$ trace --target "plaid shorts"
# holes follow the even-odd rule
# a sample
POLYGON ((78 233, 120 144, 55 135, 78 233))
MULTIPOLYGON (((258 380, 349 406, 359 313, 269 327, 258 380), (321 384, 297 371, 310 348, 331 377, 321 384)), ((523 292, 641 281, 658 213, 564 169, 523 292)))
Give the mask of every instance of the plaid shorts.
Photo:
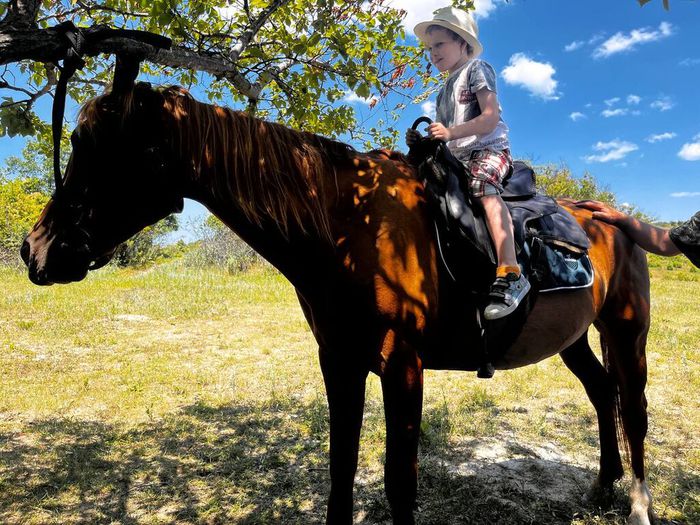
POLYGON ((512 166, 512 158, 509 149, 498 151, 485 149, 472 151, 468 158, 459 158, 465 165, 467 169, 469 193, 472 197, 480 198, 486 195, 492 195, 499 194, 503 192, 502 184, 505 178, 510 174, 512 166))

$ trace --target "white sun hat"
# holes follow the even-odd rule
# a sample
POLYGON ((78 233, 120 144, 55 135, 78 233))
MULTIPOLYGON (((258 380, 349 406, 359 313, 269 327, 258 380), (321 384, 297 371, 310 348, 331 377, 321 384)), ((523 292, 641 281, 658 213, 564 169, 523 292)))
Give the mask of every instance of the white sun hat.
POLYGON ((421 41, 425 43, 427 36, 427 28, 432 25, 440 26, 448 29, 456 33, 472 46, 474 51, 472 57, 475 57, 483 51, 483 47, 478 38, 478 27, 471 14, 463 10, 451 7, 445 7, 434 11, 434 16, 432 20, 419 23, 414 27, 414 32, 421 41))

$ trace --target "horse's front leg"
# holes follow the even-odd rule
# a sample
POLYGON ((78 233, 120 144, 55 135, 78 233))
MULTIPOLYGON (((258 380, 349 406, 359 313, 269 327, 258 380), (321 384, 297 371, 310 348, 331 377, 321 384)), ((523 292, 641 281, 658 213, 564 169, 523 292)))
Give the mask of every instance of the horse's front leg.
POLYGON ((328 502, 326 524, 331 525, 353 524, 353 484, 358 461, 359 439, 362 422, 367 371, 354 368, 352 363, 339 359, 332 353, 320 348, 319 355, 328 399, 330 418, 330 466, 331 488, 328 502))
POLYGON ((421 363, 415 351, 406 344, 395 340, 395 332, 389 332, 383 350, 386 360, 381 380, 383 392, 386 423, 386 443, 385 488, 390 505, 394 524, 414 524, 413 510, 415 506, 417 487, 417 452, 422 410, 423 380, 421 363))

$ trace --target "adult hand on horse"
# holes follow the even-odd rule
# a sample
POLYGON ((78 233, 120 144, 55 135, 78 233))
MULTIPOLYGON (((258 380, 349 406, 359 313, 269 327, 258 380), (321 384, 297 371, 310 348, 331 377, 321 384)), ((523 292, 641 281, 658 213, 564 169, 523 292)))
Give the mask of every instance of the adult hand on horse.
POLYGON ((612 224, 620 224, 630 217, 627 214, 615 209, 610 206, 599 201, 589 200, 584 200, 574 203, 579 207, 593 211, 592 218, 600 220, 612 224))

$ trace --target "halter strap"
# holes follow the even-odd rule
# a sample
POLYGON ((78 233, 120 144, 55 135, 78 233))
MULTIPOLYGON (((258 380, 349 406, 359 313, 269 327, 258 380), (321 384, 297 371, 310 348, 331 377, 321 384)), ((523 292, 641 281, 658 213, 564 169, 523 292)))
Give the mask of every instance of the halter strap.
POLYGON ((81 51, 84 43, 84 39, 79 29, 71 22, 65 22, 55 27, 67 40, 70 46, 63 63, 63 67, 59 66, 60 76, 55 90, 52 113, 53 162, 55 187, 55 196, 62 187, 62 176, 60 162, 60 147, 68 79, 72 77, 76 70, 81 68, 85 65, 81 51))

